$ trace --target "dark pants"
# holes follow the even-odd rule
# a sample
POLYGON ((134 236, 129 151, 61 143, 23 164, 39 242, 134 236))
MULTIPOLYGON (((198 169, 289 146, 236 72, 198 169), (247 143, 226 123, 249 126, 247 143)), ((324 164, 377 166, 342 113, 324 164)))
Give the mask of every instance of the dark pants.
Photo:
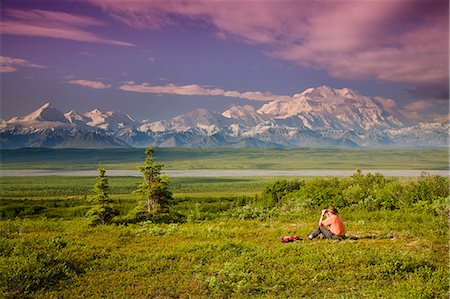
POLYGON ((328 229, 322 226, 318 226, 311 234, 311 237, 314 238, 320 235, 321 234, 323 234, 325 238, 329 239, 338 240, 341 238, 335 235, 328 229))

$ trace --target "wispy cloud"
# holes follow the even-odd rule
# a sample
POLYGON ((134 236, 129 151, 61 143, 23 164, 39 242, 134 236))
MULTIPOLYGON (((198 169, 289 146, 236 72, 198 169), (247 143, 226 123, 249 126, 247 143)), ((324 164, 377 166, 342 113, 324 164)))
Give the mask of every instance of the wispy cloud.
POLYGON ((8 9, 4 11, 4 17, 1 23, 0 28, 1 34, 45 37, 86 42, 91 42, 108 44, 120 46, 135 46, 132 43, 106 38, 93 33, 85 28, 93 26, 103 26, 103 23, 90 17, 74 15, 62 12, 42 10, 37 9, 24 11, 15 9, 8 9))
POLYGON ((90 56, 91 57, 96 55, 87 51, 83 51, 79 53, 84 56, 90 56))
POLYGON ((33 63, 29 61, 24 59, 16 58, 5 56, 0 56, 0 72, 3 73, 8 73, 17 71, 18 69, 22 67, 35 68, 46 68, 45 66, 33 63))
POLYGON ((234 91, 226 91, 222 89, 204 87, 196 84, 186 85, 177 85, 173 84, 159 85, 151 85, 147 83, 137 84, 131 81, 120 86, 118 89, 126 91, 144 93, 163 94, 186 95, 191 96, 195 95, 206 96, 220 96, 238 98, 256 101, 290 100, 292 98, 288 96, 282 96, 267 92, 253 91, 242 92, 234 91))
POLYGON ((106 89, 111 87, 111 84, 107 84, 102 82, 97 81, 93 81, 89 80, 77 79, 79 80, 72 80, 64 81, 70 84, 77 85, 90 88, 97 89, 106 89))
POLYGON ((435 106, 435 104, 431 101, 421 100, 411 103, 404 106, 404 109, 408 111, 421 111, 429 109, 435 106))
POLYGON ((407 117, 416 121, 431 121, 437 118, 442 117, 443 113, 448 113, 449 105, 448 99, 422 99, 405 105, 398 110, 401 114, 407 117))
POLYGON ((332 76, 351 80, 372 79, 386 82, 405 83, 420 88, 428 86, 439 86, 444 89, 448 89, 449 67, 448 0, 426 1, 288 1, 247 1, 239 3, 239 10, 234 2, 198 1, 134 1, 125 6, 121 2, 104 0, 91 0, 115 18, 131 26, 152 29, 176 24, 180 18, 198 19, 211 24, 217 29, 215 36, 221 39, 233 38, 251 44, 264 45, 266 54, 274 58, 291 62, 301 67, 325 70, 332 76))

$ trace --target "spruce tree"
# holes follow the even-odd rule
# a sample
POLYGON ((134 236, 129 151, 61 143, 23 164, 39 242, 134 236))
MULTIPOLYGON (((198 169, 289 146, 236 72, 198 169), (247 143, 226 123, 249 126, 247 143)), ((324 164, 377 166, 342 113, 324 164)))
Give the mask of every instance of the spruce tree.
POLYGON ((103 207, 108 203, 109 203, 113 202, 109 199, 108 191, 109 191, 108 179, 105 168, 101 165, 99 165, 98 168, 99 173, 96 179, 96 182, 93 188, 93 192, 96 193, 92 200, 96 200, 103 207))
POLYGON ((96 200, 99 205, 87 211, 86 215, 89 221, 89 225, 94 226, 101 224, 108 224, 112 222, 114 217, 119 215, 119 212, 111 205, 112 201, 109 197, 108 192, 109 188, 108 183, 108 178, 106 174, 106 171, 102 165, 98 165, 98 170, 99 172, 96 181, 92 190, 95 194, 91 200, 96 200))
POLYGON ((132 193, 142 196, 146 202, 146 209, 148 213, 155 212, 155 213, 168 212, 169 208, 169 203, 172 198, 172 194, 168 188, 168 178, 164 176, 161 176, 161 170, 163 165, 155 163, 153 158, 154 150, 152 147, 145 150, 146 157, 144 165, 139 167, 139 171, 143 174, 144 182, 139 185, 138 189, 132 193))

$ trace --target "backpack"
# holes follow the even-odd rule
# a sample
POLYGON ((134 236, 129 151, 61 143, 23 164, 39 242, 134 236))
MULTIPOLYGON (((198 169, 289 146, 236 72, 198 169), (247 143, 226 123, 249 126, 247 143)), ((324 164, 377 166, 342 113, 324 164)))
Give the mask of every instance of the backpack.
POLYGON ((282 243, 287 243, 296 241, 301 240, 301 238, 297 236, 286 236, 282 237, 282 243))

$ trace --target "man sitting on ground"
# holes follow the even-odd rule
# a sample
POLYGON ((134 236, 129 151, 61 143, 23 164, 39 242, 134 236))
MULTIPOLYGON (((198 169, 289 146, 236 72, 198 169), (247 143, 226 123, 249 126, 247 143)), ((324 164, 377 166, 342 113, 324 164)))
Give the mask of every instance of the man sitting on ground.
POLYGON ((327 209, 322 210, 321 216, 319 221, 319 225, 308 237, 309 241, 322 234, 325 238, 330 239, 338 240, 341 238, 345 237, 345 227, 342 218, 338 214, 338 210, 333 206, 331 206, 327 209), (327 218, 324 221, 324 215, 327 214, 327 218))

